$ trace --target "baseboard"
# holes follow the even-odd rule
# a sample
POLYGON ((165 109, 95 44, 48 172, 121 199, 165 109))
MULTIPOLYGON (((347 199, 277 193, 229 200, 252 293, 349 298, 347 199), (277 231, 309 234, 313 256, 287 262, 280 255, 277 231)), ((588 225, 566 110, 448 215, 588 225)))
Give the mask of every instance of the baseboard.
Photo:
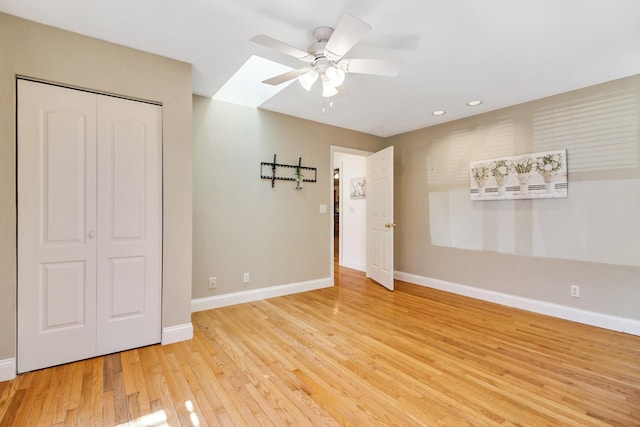
POLYGON ((17 359, 13 358, 8 359, 0 360, 0 382, 7 381, 14 379, 16 376, 17 369, 16 368, 16 360, 17 359))
POLYGON ((192 300, 191 308, 193 312, 201 311, 254 301, 281 296, 325 288, 333 286, 332 278, 324 278, 315 280, 283 285, 238 292, 196 299, 192 300))
POLYGON ((395 279, 427 287, 457 294, 503 305, 576 322, 624 333, 640 336, 640 321, 571 307, 512 295, 454 283, 403 272, 396 271, 394 275, 395 279))
POLYGON ((190 322, 186 324, 178 325, 167 327, 162 329, 162 337, 161 344, 165 345, 189 340, 193 338, 193 326, 190 322))
POLYGON ((348 268, 364 272, 366 271, 366 264, 360 264, 355 262, 351 262, 347 260, 343 260, 340 265, 348 268))

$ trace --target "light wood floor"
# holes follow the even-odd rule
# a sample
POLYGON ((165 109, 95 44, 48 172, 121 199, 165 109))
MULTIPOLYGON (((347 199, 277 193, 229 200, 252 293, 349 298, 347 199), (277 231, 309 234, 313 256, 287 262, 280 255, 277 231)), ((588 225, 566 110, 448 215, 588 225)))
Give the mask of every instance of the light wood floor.
POLYGON ((492 425, 555 426, 640 425, 640 338, 523 312, 397 281, 393 294, 352 269, 337 270, 337 287, 193 314, 194 340, 165 346, 152 346, 21 375, 13 381, 0 383, 0 426, 47 425, 169 425, 332 426, 492 425))

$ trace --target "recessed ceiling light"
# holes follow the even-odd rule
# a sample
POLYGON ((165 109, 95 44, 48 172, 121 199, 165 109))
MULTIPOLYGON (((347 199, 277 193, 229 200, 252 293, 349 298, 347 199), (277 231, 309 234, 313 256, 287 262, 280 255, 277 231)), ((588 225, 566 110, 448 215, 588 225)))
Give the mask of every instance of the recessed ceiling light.
POLYGON ((438 111, 434 111, 433 110, 432 115, 437 116, 443 115, 447 112, 444 110, 436 110, 438 111))
POLYGON ((477 106, 483 103, 483 101, 481 100, 474 100, 467 102, 467 105, 470 106, 477 106))

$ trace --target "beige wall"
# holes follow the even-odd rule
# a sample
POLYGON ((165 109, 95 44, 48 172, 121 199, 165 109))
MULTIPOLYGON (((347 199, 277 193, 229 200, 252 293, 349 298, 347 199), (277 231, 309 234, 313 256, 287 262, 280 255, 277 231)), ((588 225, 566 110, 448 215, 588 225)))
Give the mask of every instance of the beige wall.
MULTIPOLYGON (((333 174, 330 168, 330 145, 376 152, 384 141, 380 138, 261 110, 194 96, 194 178, 193 299, 330 277, 332 257, 329 251, 331 235, 333 174), (276 181, 273 189, 269 180, 260 179, 260 162, 272 162, 275 153, 278 163, 295 164, 301 156, 304 166, 317 167, 318 183, 304 183, 304 189, 297 191, 292 181, 276 181), (208 290, 208 279, 211 275, 217 277, 217 290, 208 290), (241 283, 244 272, 250 272, 250 284, 241 283), (328 213, 320 214, 320 204, 327 205, 328 213)), ((294 169, 278 169, 283 173, 293 175, 294 169)))
POLYGON ((638 122, 640 91, 640 75, 388 138, 386 144, 395 146, 395 220, 398 225, 395 237, 395 270, 420 276, 632 319, 640 319, 640 185, 638 122), (474 161, 540 151, 540 120, 534 117, 544 112, 562 115, 567 107, 587 110, 596 105, 609 109, 607 114, 584 114, 585 120, 557 127, 554 132, 569 132, 560 138, 559 149, 578 144, 568 149, 569 197, 565 199, 501 201, 470 201, 468 163, 474 161), (628 166, 607 167, 604 152, 588 155, 580 146, 583 136, 574 135, 594 133, 594 123, 613 123, 611 134, 591 135, 602 145, 621 142, 621 128, 632 128, 631 149, 625 155, 628 166), (569 285, 581 285, 582 297, 577 299, 570 297, 569 285), (628 106, 618 106, 618 98, 628 98, 628 106))
POLYGON ((164 189, 163 327, 190 323, 191 274, 192 124, 191 74, 190 65, 27 21, 0 13, 0 137, 0 360, 15 357, 16 327, 16 149, 16 109, 16 74, 34 78, 131 97, 155 101, 163 104, 163 169, 164 189))

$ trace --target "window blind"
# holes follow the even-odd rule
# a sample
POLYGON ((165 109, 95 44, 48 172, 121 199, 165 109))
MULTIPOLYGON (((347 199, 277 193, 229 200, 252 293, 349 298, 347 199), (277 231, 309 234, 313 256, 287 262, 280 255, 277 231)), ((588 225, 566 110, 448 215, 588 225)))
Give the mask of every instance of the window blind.
POLYGON ((490 125, 484 125, 468 128, 459 128, 444 137, 433 142, 427 155, 428 180, 429 184, 469 184, 469 161, 495 158, 511 154, 514 142, 514 123, 512 118, 504 118, 490 125))
POLYGON ((569 172, 624 169, 638 167, 638 96, 636 92, 618 91, 534 110, 533 122, 534 142, 535 151, 547 151, 566 148, 567 150, 569 172))

